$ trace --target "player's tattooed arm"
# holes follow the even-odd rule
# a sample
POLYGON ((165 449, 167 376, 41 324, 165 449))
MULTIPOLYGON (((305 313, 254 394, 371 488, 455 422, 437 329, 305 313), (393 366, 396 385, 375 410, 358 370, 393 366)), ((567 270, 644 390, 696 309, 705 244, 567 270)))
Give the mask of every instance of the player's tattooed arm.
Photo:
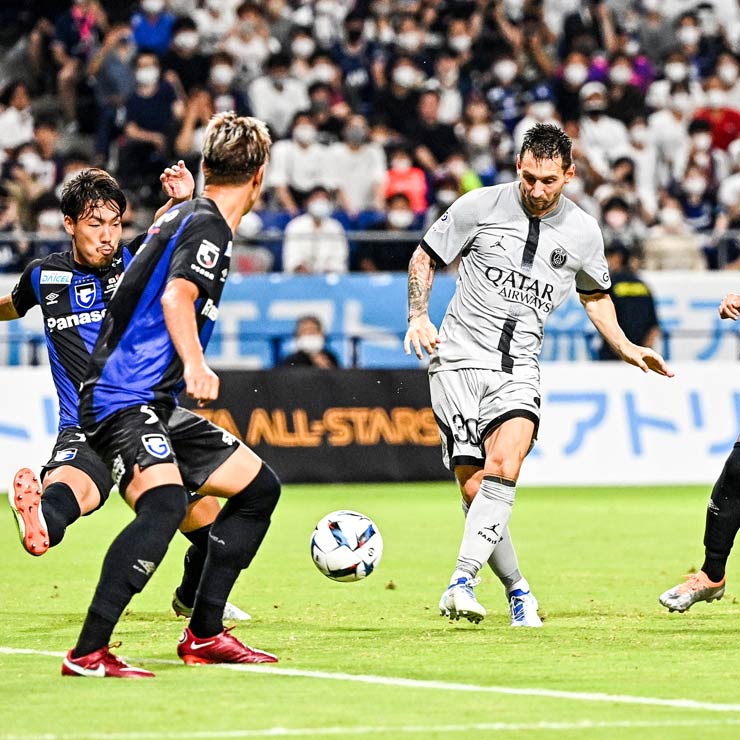
POLYGON ((409 320, 427 314, 429 299, 433 282, 436 263, 421 247, 417 247, 410 260, 408 275, 408 296, 409 320))
POLYGON ((409 326, 404 341, 404 347, 406 354, 410 354, 412 347, 419 360, 423 357, 422 348, 431 356, 440 340, 437 330, 428 315, 428 307, 436 266, 436 262, 419 245, 413 254, 409 265, 408 278, 408 313, 409 326))

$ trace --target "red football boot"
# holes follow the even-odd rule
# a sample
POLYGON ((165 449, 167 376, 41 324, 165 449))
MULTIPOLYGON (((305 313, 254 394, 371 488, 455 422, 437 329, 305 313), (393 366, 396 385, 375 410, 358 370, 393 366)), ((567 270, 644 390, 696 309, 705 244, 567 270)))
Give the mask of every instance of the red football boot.
POLYGON ((206 638, 199 638, 193 635, 189 627, 185 627, 179 642, 177 651, 180 658, 188 665, 223 663, 274 663, 278 661, 277 657, 269 653, 246 646, 229 632, 234 628, 228 628, 217 635, 206 638))
POLYGON ((50 547, 47 527, 40 506, 42 497, 41 484, 34 472, 28 468, 22 468, 16 472, 13 478, 9 499, 10 506, 15 516, 20 539, 26 551, 35 556, 39 556, 45 553, 50 547))
POLYGON ((70 650, 63 662, 61 672, 63 676, 91 677, 142 678, 149 678, 154 677, 154 673, 146 670, 128 665, 121 659, 110 652, 109 647, 118 647, 122 643, 114 643, 113 645, 104 647, 87 655, 76 658, 72 658, 72 650, 70 650))

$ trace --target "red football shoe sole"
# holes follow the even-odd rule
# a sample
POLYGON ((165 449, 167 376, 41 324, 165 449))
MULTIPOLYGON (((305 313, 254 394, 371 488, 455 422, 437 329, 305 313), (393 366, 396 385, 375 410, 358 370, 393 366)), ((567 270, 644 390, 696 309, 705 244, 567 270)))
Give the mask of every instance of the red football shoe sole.
POLYGON ((50 547, 47 529, 40 506, 42 497, 41 484, 34 472, 28 468, 20 468, 13 477, 12 490, 9 500, 10 505, 15 515, 21 541, 26 551, 35 556, 43 555, 50 547))

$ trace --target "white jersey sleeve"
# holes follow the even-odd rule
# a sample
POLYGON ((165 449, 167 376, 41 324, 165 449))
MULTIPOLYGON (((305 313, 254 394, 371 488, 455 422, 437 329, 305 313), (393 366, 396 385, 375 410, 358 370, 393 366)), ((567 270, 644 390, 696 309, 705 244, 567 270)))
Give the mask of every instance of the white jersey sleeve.
POLYGON ((590 294, 609 291, 611 282, 605 255, 603 237, 597 222, 591 217, 584 213, 584 217, 588 219, 590 228, 584 228, 584 238, 588 240, 589 249, 585 252, 587 255, 575 277, 575 282, 577 293, 590 294))
POLYGON ((489 189, 483 188, 466 193, 456 200, 450 207, 429 229, 424 236, 421 246, 434 260, 444 266, 450 264, 465 248, 474 238, 482 216, 482 205, 489 189))

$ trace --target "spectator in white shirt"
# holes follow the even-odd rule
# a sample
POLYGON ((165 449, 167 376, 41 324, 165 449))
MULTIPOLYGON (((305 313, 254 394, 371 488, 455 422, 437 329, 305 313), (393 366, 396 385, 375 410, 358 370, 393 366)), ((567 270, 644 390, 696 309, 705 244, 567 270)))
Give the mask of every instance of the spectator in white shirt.
POLYGON ((352 218, 364 211, 384 211, 384 188, 387 165, 386 157, 383 148, 378 144, 369 141, 369 125, 362 115, 351 115, 347 121, 342 133, 343 142, 334 144, 329 148, 329 159, 333 168, 333 187, 337 192, 338 205, 352 218))
POLYGON ((310 113, 302 112, 295 116, 292 128, 292 138, 278 141, 273 145, 270 166, 267 171, 265 186, 273 189, 278 206, 293 216, 297 215, 310 191, 319 186, 332 187, 332 175, 328 155, 328 147, 317 142, 317 130, 310 113))
POLYGON ((344 273, 348 271, 349 247, 345 231, 340 222, 330 216, 333 208, 327 188, 317 187, 311 191, 306 201, 306 213, 295 218, 289 222, 285 230, 283 249, 283 271, 289 273, 344 273))
POLYGON ((289 76, 292 58, 280 52, 271 56, 267 63, 266 74, 254 79, 248 87, 248 93, 252 109, 256 117, 266 122, 277 139, 285 136, 296 113, 309 108, 309 100, 305 83, 289 76))
POLYGON ((5 109, 0 112, 0 149, 12 149, 31 141, 34 133, 33 122, 30 105, 31 101, 27 85, 23 82, 13 82, 8 85, 0 97, 0 107, 5 106, 5 109))

